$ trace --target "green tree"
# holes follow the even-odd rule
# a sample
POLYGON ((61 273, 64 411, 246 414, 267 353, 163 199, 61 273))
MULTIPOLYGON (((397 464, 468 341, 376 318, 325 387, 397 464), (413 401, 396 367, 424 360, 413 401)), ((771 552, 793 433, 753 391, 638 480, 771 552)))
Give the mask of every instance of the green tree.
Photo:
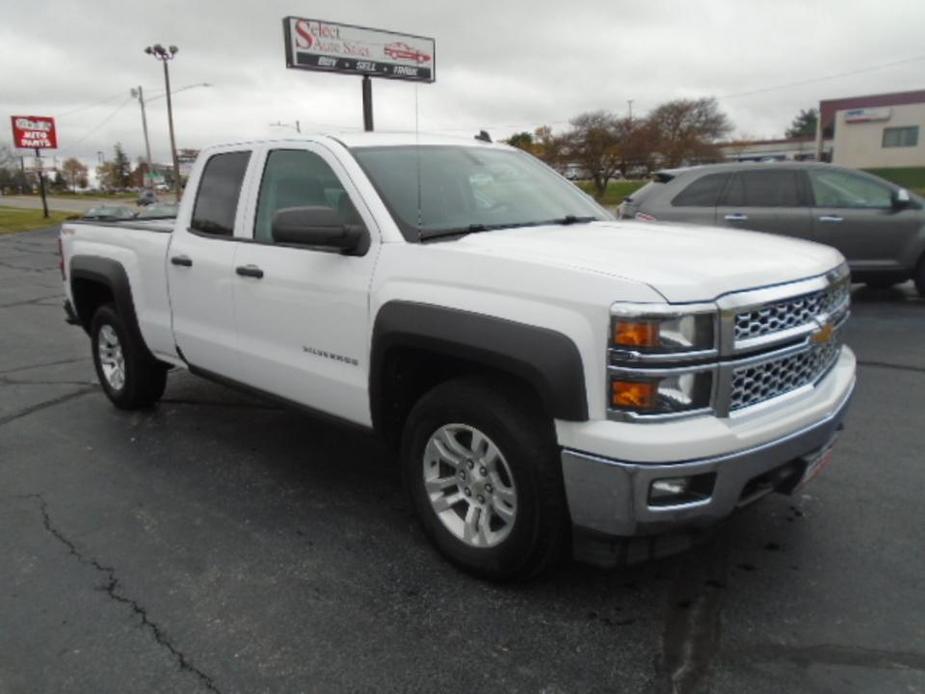
POLYGON ((120 190, 129 187, 131 184, 130 178, 131 170, 130 160, 122 149, 121 143, 117 143, 114 147, 114 156, 113 160, 105 162, 96 168, 97 174, 101 187, 107 190, 120 190))
POLYGON ((531 133, 524 131, 525 132, 516 133, 507 140, 507 144, 531 153, 533 152, 533 137, 531 133))
POLYGON ((816 133, 818 118, 818 111, 814 108, 808 109, 801 109, 799 113, 793 120, 790 127, 786 131, 786 138, 793 138, 814 137, 816 133))

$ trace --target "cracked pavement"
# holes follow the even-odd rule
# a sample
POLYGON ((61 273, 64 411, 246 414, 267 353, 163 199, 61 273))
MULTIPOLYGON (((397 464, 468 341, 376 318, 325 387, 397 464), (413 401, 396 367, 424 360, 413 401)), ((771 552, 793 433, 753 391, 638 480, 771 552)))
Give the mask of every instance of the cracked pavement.
POLYGON ((833 463, 823 476, 795 497, 771 496, 724 523, 705 546, 673 558, 611 573, 571 564, 527 585, 499 587, 468 579, 437 557, 419 531, 401 492, 397 470, 377 441, 174 372, 163 401, 149 412, 123 413, 111 407, 96 387, 86 335, 63 322, 54 232, 0 236, 0 678, 0 692, 282 692, 383 691, 639 692, 650 694, 824 692, 925 692, 925 528, 920 511, 925 475, 921 459, 925 397, 925 304, 906 286, 886 293, 858 289, 847 337, 861 359, 859 388, 833 463))

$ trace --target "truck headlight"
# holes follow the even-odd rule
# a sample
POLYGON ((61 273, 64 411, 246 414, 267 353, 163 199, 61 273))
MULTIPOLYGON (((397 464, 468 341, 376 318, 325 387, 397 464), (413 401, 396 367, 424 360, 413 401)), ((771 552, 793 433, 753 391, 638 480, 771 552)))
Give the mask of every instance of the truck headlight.
POLYGON ((714 370, 711 366, 697 370, 664 370, 661 374, 657 370, 629 369, 612 369, 610 376, 610 410, 643 415, 666 415, 709 410, 711 404, 714 370))
POLYGON ((636 304, 615 304, 611 308, 610 346, 615 349, 646 354, 666 354, 695 352, 715 350, 717 341, 717 307, 712 304, 702 304, 683 306, 636 304))

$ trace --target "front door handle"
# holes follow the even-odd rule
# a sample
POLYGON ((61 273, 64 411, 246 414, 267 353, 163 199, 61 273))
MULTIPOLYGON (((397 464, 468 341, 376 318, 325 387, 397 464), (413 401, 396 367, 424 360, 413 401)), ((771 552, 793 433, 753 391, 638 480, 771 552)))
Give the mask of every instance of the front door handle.
POLYGON ((191 258, 185 255, 180 255, 178 256, 171 256, 171 264, 178 266, 186 267, 190 267, 194 264, 191 258))
POLYGON ((733 213, 731 214, 726 214, 724 219, 728 221, 744 221, 748 220, 748 216, 744 214, 740 213, 733 213))
POLYGON ((236 269, 236 273, 241 276, 261 279, 264 275, 263 271, 258 266, 250 264, 252 265, 238 266, 236 269))
POLYGON ((824 215, 819 217, 819 221, 822 222, 835 223, 839 223, 843 221, 843 219, 841 216, 833 215, 824 215))

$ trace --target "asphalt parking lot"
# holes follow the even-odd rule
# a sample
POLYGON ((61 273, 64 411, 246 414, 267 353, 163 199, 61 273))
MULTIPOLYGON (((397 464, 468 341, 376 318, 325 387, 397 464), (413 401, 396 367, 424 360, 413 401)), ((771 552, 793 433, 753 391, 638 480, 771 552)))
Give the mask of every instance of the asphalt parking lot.
POLYGON ((702 549, 644 566, 609 572, 571 563, 530 584, 500 587, 462 576, 433 552, 413 519, 387 451, 374 440, 173 372, 163 403, 150 412, 123 413, 110 406, 95 384, 86 335, 64 323, 54 232, 37 232, 0 239, 0 692, 287 692, 368 691, 641 692, 649 694, 708 692, 925 692, 925 463, 925 305, 908 286, 889 291, 856 290, 848 340, 861 360, 858 391, 832 466, 798 497, 772 496, 731 518, 702 549))

